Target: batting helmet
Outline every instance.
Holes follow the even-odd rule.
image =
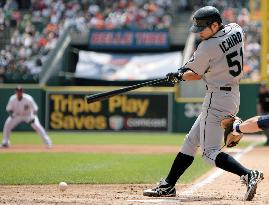
[[[203,31],[203,30],[214,22],[222,23],[222,19],[221,18],[220,13],[217,8],[216,8],[212,6],[206,6],[199,9],[194,13],[193,18],[193,24],[191,28],[190,29],[191,32],[196,33]]]

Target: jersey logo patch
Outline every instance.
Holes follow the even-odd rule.
[[[28,105],[24,105],[24,110],[26,110],[24,111],[29,110],[29,105],[27,104]]]

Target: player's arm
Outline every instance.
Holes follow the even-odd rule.
[[[35,101],[33,97],[29,95],[28,98],[30,102],[31,110],[35,113],[39,112],[38,111],[38,106]]]
[[[243,133],[253,133],[261,131],[269,128],[269,115],[264,115],[260,116],[256,116],[248,119],[241,123],[235,124],[233,125],[236,132]]]
[[[32,116],[36,116],[38,112],[38,106],[32,96],[29,96],[30,103],[30,107],[32,114],[31,113]]]
[[[183,67],[179,69],[178,72],[173,73],[169,73],[165,76],[167,77],[167,81],[172,83],[175,84],[179,83],[179,81],[184,81],[199,80],[203,77],[199,75],[194,72],[188,68]]]
[[[182,80],[187,81],[195,80],[199,80],[203,77],[202,76],[197,74],[190,70],[189,70],[185,72],[184,72],[182,76]]]
[[[11,118],[15,117],[14,116],[14,112],[11,110],[7,110],[8,113]]]
[[[8,102],[7,107],[6,105],[6,110],[11,118],[15,117],[14,116],[13,105],[13,97],[11,97]]]
[[[31,124],[35,122],[35,119],[37,115],[38,110],[33,110],[33,112],[31,114],[29,124]]]

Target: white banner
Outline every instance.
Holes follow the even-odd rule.
[[[80,78],[84,78],[106,80],[144,80],[151,79],[160,78],[164,77],[167,73],[171,72],[175,72],[179,69],[182,62],[182,53],[178,51],[179,52],[170,52],[158,54],[113,54],[101,53],[86,51],[79,51],[79,59],[76,67],[75,76]]]

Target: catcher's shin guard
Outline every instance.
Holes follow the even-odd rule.
[[[176,196],[176,190],[174,185],[171,185],[166,182],[165,179],[161,179],[159,183],[156,188],[144,190],[143,194],[144,196],[155,197],[172,197]]]
[[[254,197],[256,193],[257,186],[259,182],[264,179],[263,174],[264,173],[256,170],[251,170],[249,174],[241,176],[241,178],[240,179],[243,184],[246,184],[247,188],[247,191],[244,197],[244,200],[247,201],[251,201]]]

